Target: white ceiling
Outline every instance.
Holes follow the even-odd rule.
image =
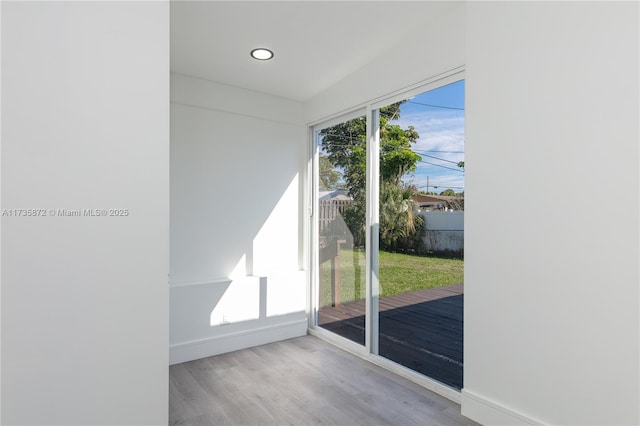
[[[280,1],[173,1],[171,3],[171,71],[301,101],[307,100],[328,88],[382,54],[390,52],[396,44],[419,31],[454,6],[456,2],[406,1]],[[248,54],[255,47],[268,47],[276,53],[272,61],[255,61]],[[389,57],[401,67],[402,58]]]

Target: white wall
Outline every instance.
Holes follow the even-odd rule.
[[[586,2],[470,2],[467,6],[465,213],[465,368],[462,413],[485,424],[545,423],[574,425],[639,424],[639,349],[638,196],[639,192],[638,3]],[[509,197],[500,209],[486,209],[485,201],[494,197],[496,189]],[[593,200],[604,197],[614,202],[610,208],[596,205]],[[616,221],[609,220],[615,210]]]
[[[2,424],[93,425],[167,424],[168,263],[169,209],[169,8],[168,3],[2,2],[2,209],[129,209],[127,217],[2,217]]]
[[[427,250],[444,251],[457,251],[464,250],[464,211],[426,211],[418,213],[425,221],[426,234],[424,238],[425,246]]]
[[[301,198],[307,135],[302,116],[302,106],[296,102],[172,73],[171,93],[171,362],[175,363],[281,339],[305,334],[307,325],[305,320],[306,282],[299,255],[303,248],[301,237]]]
[[[387,52],[383,52],[373,61],[314,98],[307,105],[307,122],[315,122],[343,111],[353,109],[375,99],[386,96],[398,90],[421,82],[464,65],[464,4],[460,2],[452,2],[449,10],[443,16],[431,16],[427,14],[433,9],[425,1],[425,16],[424,25],[418,28],[404,41]],[[374,29],[378,23],[372,23]]]

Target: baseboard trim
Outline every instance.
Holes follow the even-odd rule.
[[[243,349],[256,346],[306,335],[308,324],[306,317],[300,320],[267,326],[257,327],[239,332],[215,336],[208,338],[174,344],[169,346],[169,364],[172,365]]]
[[[544,425],[545,423],[512,409],[499,404],[481,396],[469,390],[463,389],[461,393],[462,400],[461,403],[461,414],[466,417],[482,424],[499,426],[532,425]]]

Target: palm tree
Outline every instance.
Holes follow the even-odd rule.
[[[416,203],[413,199],[413,197],[417,191],[415,187],[400,183],[388,182],[382,182],[380,188],[380,248],[393,251],[412,249],[419,249],[424,231],[424,221],[422,217],[414,214]]]

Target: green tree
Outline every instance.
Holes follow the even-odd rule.
[[[421,218],[413,216],[412,196],[417,193],[416,188],[407,186],[402,183],[403,176],[416,170],[416,163],[422,159],[419,155],[412,151],[411,146],[420,138],[413,125],[403,129],[400,125],[390,123],[395,119],[399,118],[401,101],[380,109],[380,143],[381,215],[380,231],[381,247],[396,251],[402,241],[406,245],[421,228]],[[323,130],[321,146],[330,163],[342,169],[345,186],[354,200],[352,204],[344,210],[345,221],[354,237],[355,246],[364,246],[365,232],[365,216],[366,204],[365,195],[366,173],[366,121],[364,116]]]
[[[359,196],[353,200],[352,204],[345,208],[343,212],[344,220],[348,227],[353,237],[353,241],[354,247],[362,247],[365,245],[366,231],[366,200],[364,196]]]
[[[321,131],[322,140],[321,145],[322,150],[327,154],[327,158],[330,163],[341,168],[342,168],[346,188],[355,199],[365,187],[366,171],[366,126],[365,117],[355,119],[345,122]]]
[[[412,197],[417,193],[416,188],[402,183],[398,184],[391,182],[382,182],[380,189],[380,248],[389,251],[404,251],[413,250],[419,252],[424,248],[423,237],[426,231],[423,217],[414,214],[416,203]]]
[[[338,183],[341,176],[341,173],[335,169],[334,165],[331,162],[326,156],[319,156],[319,184],[320,190],[325,191],[339,189],[339,185]]]
[[[454,190],[452,189],[447,189],[443,191],[438,195],[445,196],[456,196],[456,194]]]
[[[364,116],[323,130],[321,134],[322,138],[321,147],[328,154],[328,158],[331,163],[343,169],[346,188],[355,200],[364,191],[366,179],[366,120]],[[399,118],[401,101],[380,109],[380,173],[383,181],[399,184],[404,175],[415,171],[417,162],[421,160],[420,156],[411,150],[411,145],[416,142],[419,136],[413,125],[405,129],[396,124],[389,124],[394,119]]]
[[[380,172],[382,180],[386,182],[390,182],[399,185],[403,176],[416,170],[416,163],[422,159],[419,155],[412,151],[411,145],[416,142],[419,137],[413,126],[403,129],[398,125],[391,125],[387,123],[391,120],[381,113],[380,146]]]

